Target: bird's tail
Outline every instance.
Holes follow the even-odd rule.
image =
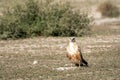
[[[80,56],[81,54],[82,62],[83,63],[87,66],[88,66],[88,63],[83,57],[81,52]],[[84,64],[82,64],[82,65],[83,65]]]
[[[83,62],[79,65],[82,66],[83,66],[84,63],[87,67],[88,66],[88,62],[83,58],[81,50],[79,50],[82,61]]]
[[[87,66],[88,66],[88,62],[84,59],[82,59],[82,63],[83,63]]]

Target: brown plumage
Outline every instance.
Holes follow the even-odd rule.
[[[71,63],[73,63],[77,66],[83,66],[84,63],[87,67],[88,65],[87,61],[83,58],[81,51],[77,44],[75,40],[75,38],[71,38],[69,41],[69,45],[67,47],[67,53],[68,51],[67,56]]]

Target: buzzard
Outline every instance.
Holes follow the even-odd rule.
[[[76,67],[77,65],[77,67],[85,65],[88,66],[88,65],[87,61],[83,58],[81,51],[76,42],[75,38],[74,37],[70,39],[69,38],[69,43],[67,47],[67,53],[68,51],[67,56],[71,63],[75,64]]]

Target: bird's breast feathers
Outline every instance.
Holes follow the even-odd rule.
[[[77,53],[78,51],[78,47],[76,43],[69,43],[68,48],[67,46],[67,51],[69,55],[72,55]]]

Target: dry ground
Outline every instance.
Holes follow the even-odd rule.
[[[71,65],[66,57],[66,50],[65,48],[67,44],[68,40],[68,38],[66,37],[42,37],[30,39],[16,40],[0,41],[0,80],[81,80],[120,80],[120,35],[116,35],[111,36],[104,36],[90,37],[76,38],[79,46],[81,47],[83,54],[83,55],[88,62],[89,63],[89,67],[70,68]]]

